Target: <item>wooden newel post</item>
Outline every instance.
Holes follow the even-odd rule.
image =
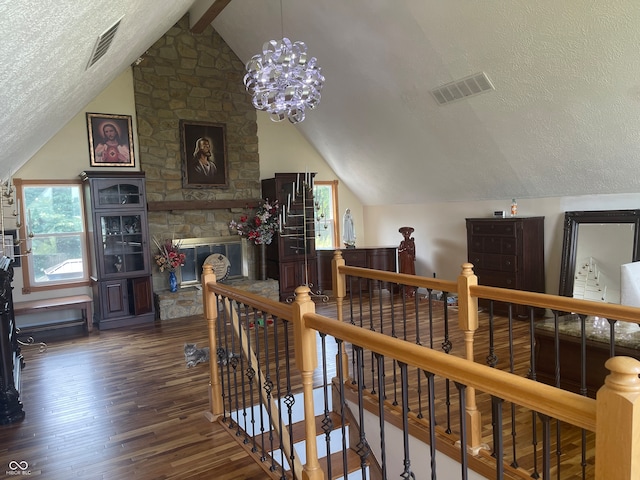
[[[316,331],[305,326],[303,316],[308,313],[315,313],[315,306],[309,294],[311,290],[306,286],[301,286],[295,289],[295,300],[293,304],[293,316],[295,347],[295,362],[298,369],[301,373],[304,399],[305,436],[306,440],[306,463],[303,470],[302,479],[321,480],[325,477],[319,465],[316,441],[315,412],[313,397],[313,374],[318,366],[316,339]]]
[[[595,480],[628,480],[640,478],[640,409],[640,361],[630,357],[613,357],[606,361],[605,366],[611,373],[606,377],[604,386],[599,389],[596,396],[597,405],[596,416],[597,422],[596,427]]]
[[[204,316],[207,321],[209,337],[210,359],[210,369],[209,400],[210,411],[205,413],[209,421],[215,421],[219,416],[223,414],[222,388],[221,386],[216,353],[217,349],[217,345],[216,328],[218,313],[215,295],[207,289],[207,283],[216,283],[216,277],[212,265],[203,265],[202,283],[203,305]]]
[[[346,282],[345,275],[339,273],[339,268],[347,264],[342,256],[341,250],[335,250],[333,258],[331,263],[332,267],[332,285],[334,296],[336,300],[337,315],[337,319],[339,322],[343,322],[343,301],[346,296]],[[341,349],[335,356],[342,355],[342,360],[341,364],[336,357],[336,366],[342,364],[342,378],[346,380],[349,376],[348,369],[348,358],[345,347],[343,342],[341,345]],[[336,372],[336,377],[339,377],[339,372]]]
[[[464,263],[460,274],[457,281],[458,289],[458,304],[459,326],[464,333],[465,341],[465,351],[467,360],[474,361],[474,336],[475,332],[478,328],[478,303],[477,298],[471,296],[469,287],[478,285],[477,277],[473,271],[473,265],[469,263]],[[482,427],[481,414],[477,407],[474,387],[468,387],[466,390],[466,418],[468,447],[473,454],[477,454],[478,450],[482,448]]]

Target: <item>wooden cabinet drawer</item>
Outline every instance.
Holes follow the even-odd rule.
[[[513,255],[487,254],[477,253],[471,253],[468,259],[470,263],[472,263],[475,271],[482,270],[486,270],[508,272],[514,273],[518,271],[518,261],[517,256]]]
[[[515,236],[515,222],[495,221],[489,221],[487,222],[480,222],[473,224],[472,229],[472,233],[475,235],[488,235],[511,236]]]
[[[501,258],[500,270],[506,272],[517,272],[517,256],[502,255]]]
[[[511,255],[515,255],[517,252],[517,238],[510,238],[491,236],[486,237],[482,236],[473,235],[470,240],[469,247],[469,252],[488,253],[499,253]]]
[[[502,288],[517,289],[517,276],[505,272],[501,272],[480,270],[475,272],[477,274],[479,285],[498,287]]]
[[[367,252],[362,250],[350,249],[344,249],[342,253],[346,265],[350,266],[366,268],[368,267],[367,260]]]

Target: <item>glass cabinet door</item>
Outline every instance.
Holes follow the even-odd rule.
[[[102,252],[100,266],[104,275],[116,274],[121,275],[129,273],[139,273],[147,271],[146,258],[144,251],[144,238],[142,225],[144,220],[140,215],[98,214],[97,224],[100,225]]]
[[[131,179],[125,181],[101,180],[96,182],[96,188],[94,190],[94,201],[96,208],[102,208],[107,207],[112,208],[117,205],[121,208],[140,208],[144,201],[142,191],[142,181],[138,179]]]

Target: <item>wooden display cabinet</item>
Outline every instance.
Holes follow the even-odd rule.
[[[315,174],[295,173],[276,173],[274,178],[262,180],[262,197],[271,201],[277,200],[279,204],[281,213],[283,207],[288,211],[282,232],[275,235],[272,243],[266,247],[267,259],[267,277],[279,280],[280,300],[291,299],[297,286],[306,284],[314,291],[317,284],[317,271],[315,241],[313,193],[311,186]]]
[[[144,172],[110,172],[88,171],[82,173],[81,177],[85,184],[85,194],[91,233],[93,237],[92,254],[92,271],[93,291],[96,323],[101,330],[154,321],[154,314],[150,260]]]

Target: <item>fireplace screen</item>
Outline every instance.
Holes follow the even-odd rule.
[[[186,257],[184,265],[181,269],[181,286],[195,285],[200,283],[203,264],[208,257],[213,254],[222,254],[227,258],[230,264],[229,270],[229,274],[226,280],[230,280],[240,278],[247,276],[248,268],[246,264],[246,242],[239,238],[235,237],[223,237],[219,238],[199,238],[183,239],[181,243],[181,251]]]

